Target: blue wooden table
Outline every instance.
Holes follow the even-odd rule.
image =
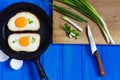
[[[119,72],[120,64],[120,46],[114,45],[115,46],[109,45],[97,45],[99,51],[103,64],[106,74],[106,76],[104,77],[100,77],[99,74],[97,64],[94,56],[92,56],[89,45],[68,45],[60,44],[62,45],[56,44],[51,44],[41,57],[41,62],[45,71],[48,76],[49,80],[120,80],[120,70]],[[3,63],[0,63],[0,80],[39,80],[39,75],[38,77],[37,71],[35,66],[32,62],[28,61],[24,61],[24,64],[22,68],[18,70],[14,70],[10,67],[9,63],[11,59],[10,59]],[[47,13],[50,17],[52,15],[52,11],[49,7],[48,3],[47,3],[43,0],[0,0],[0,11],[1,11],[8,6],[14,3],[19,2],[30,2],[39,6],[43,8]],[[50,1],[52,0],[48,0]]]

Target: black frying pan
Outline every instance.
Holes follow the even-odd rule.
[[[8,7],[3,11],[1,12],[0,17],[0,47],[1,49],[4,53],[12,58],[23,60],[30,60],[34,62],[36,66],[41,80],[48,80],[48,79],[40,63],[39,58],[42,53],[46,50],[50,43],[51,42],[53,29],[52,28],[52,21],[44,11],[39,7],[31,3],[21,2],[23,3],[17,3],[12,5]],[[9,45],[8,47],[8,42],[7,40],[9,35],[13,33],[17,33],[18,32],[13,32],[8,29],[7,24],[8,20],[17,13],[22,11],[27,11],[32,13],[36,15],[40,21],[40,29],[37,31],[25,31],[24,33],[30,32],[39,33],[41,37],[41,40],[40,45],[38,50],[34,52],[28,52],[30,53],[22,51],[20,52],[16,52],[10,49]],[[20,32],[18,33],[22,33],[24,32]]]

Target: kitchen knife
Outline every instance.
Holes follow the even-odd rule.
[[[95,55],[98,65],[98,66],[100,73],[101,76],[105,76],[105,74],[103,66],[98,52],[96,45],[94,41],[94,39],[92,35],[92,33],[90,29],[89,24],[87,27],[87,31],[90,44],[91,48],[92,54]]]

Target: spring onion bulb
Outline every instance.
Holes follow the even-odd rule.
[[[87,16],[97,24],[100,28],[105,36],[107,43],[114,44],[115,44],[115,43],[110,34],[106,24],[102,17],[101,17],[92,5],[86,0],[55,0],[61,2],[75,9],[83,14]]]
[[[62,19],[63,19],[70,23],[71,24],[80,31],[83,31],[83,29],[71,20],[67,17],[65,16],[63,16]]]

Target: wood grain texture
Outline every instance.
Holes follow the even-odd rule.
[[[88,39],[86,33],[86,26],[89,24],[91,28],[93,35],[95,39],[95,42],[98,44],[107,44],[106,40],[98,25],[89,19],[87,17],[66,5],[59,2],[54,1],[54,4],[61,6],[74,12],[86,19],[88,20],[88,23],[87,24],[83,22],[82,23],[74,21],[78,24],[78,25],[82,27],[84,31],[83,32],[79,32],[80,36],[77,40],[71,38],[71,39],[67,37],[64,31],[60,29],[60,25],[62,25],[66,23],[62,18],[61,20],[61,16],[63,16],[63,15],[55,11],[53,11],[53,22],[54,20],[53,28],[54,32],[53,33],[53,43],[58,43],[62,44],[60,43],[69,44],[88,44]],[[120,4],[119,6],[120,1],[118,0],[103,0],[105,1],[97,0],[88,0],[94,7],[102,17],[105,21],[108,27],[110,33],[116,44],[120,44],[120,19],[119,21],[120,17],[120,9],[119,11]],[[72,28],[74,28],[73,25]]]

